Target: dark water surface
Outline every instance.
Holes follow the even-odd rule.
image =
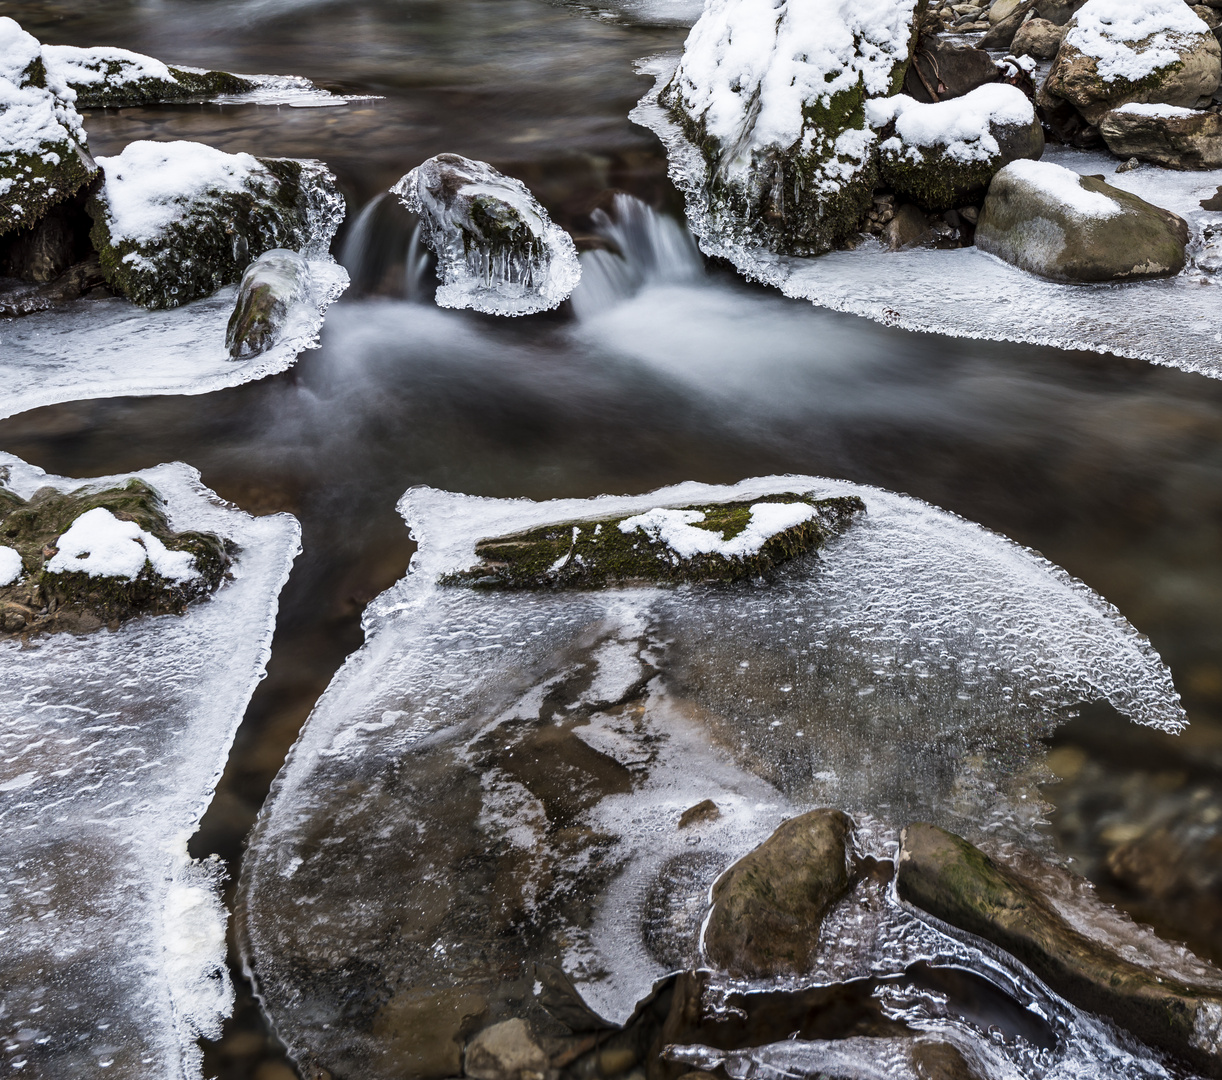
[[[331,310],[320,348],[279,378],[203,396],[104,400],[40,409],[0,423],[0,446],[52,472],[83,478],[181,459],[199,468],[208,486],[255,514],[288,509],[302,520],[305,546],[284,592],[268,678],[257,691],[193,853],[218,852],[236,868],[243,838],[302,721],[343,658],[361,644],[361,608],[403,573],[413,549],[394,502],[413,483],[490,496],[555,497],[637,492],[688,479],[722,483],[775,472],[815,473],[907,491],[1038,549],[1113,602],[1169,662],[1193,725],[1179,740],[1130,727],[1090,710],[1061,737],[1080,774],[1118,788],[1155,774],[1218,801],[1222,785],[1222,383],[1111,357],[911,334],[790,302],[712,267],[706,280],[653,288],[581,322],[568,313],[509,321],[381,298],[347,298]],[[566,228],[586,230],[589,210],[613,187],[674,213],[661,146],[625,116],[648,82],[632,72],[634,58],[681,45],[683,30],[613,23],[533,0],[176,2],[6,3],[0,8],[46,42],[129,47],[170,61],[240,71],[302,74],[340,92],[383,94],[382,100],[324,109],[195,106],[96,111],[86,119],[94,153],[114,153],[134,138],[191,138],[234,152],[318,157],[331,164],[355,211],[425,157],[447,150],[483,159],[527,182]],[[1173,918],[1125,893],[1101,856],[1089,793],[1068,784],[1048,791],[1056,803],[1076,798],[1074,827],[1058,827],[1065,843],[1118,899],[1214,956],[1222,955],[1222,927]],[[271,1080],[284,1073],[247,998],[224,1043],[209,1049],[210,1072]],[[955,281],[945,281],[946,304],[955,305]]]

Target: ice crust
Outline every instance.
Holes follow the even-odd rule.
[[[220,864],[190,860],[186,849],[223,770],[232,739],[268,658],[279,594],[299,547],[299,526],[289,514],[253,518],[212,495],[189,466],[168,463],[135,474],[162,494],[173,528],[213,531],[239,544],[231,581],[183,615],[136,619],[117,631],[0,642],[0,863],[5,884],[0,896],[0,1019],[7,1070],[45,1080],[92,1077],[186,1080],[199,1075],[198,1035],[216,1036],[233,1000],[224,962],[225,912],[219,899]],[[74,491],[84,482],[47,475],[10,455],[0,454],[10,487],[25,498],[44,485]],[[89,486],[114,486],[128,475],[87,481]]]
[[[778,288],[784,295],[907,329],[970,338],[1017,341],[1120,355],[1222,379],[1222,281],[1202,231],[1222,227],[1222,213],[1202,210],[1200,200],[1212,197],[1222,183],[1222,171],[1182,172],[1147,166],[1117,174],[1118,161],[1106,153],[1047,146],[1044,159],[1080,174],[1103,174],[1108,183],[1183,216],[1191,230],[1189,267],[1175,278],[1115,285],[1062,285],[1033,276],[972,247],[945,251],[921,249],[892,252],[867,239],[855,251],[838,251],[816,258],[781,256],[736,240],[732,222],[722,222],[710,208],[705,191],[706,161],[656,100],[678,62],[674,56],[657,56],[641,62],[640,69],[657,80],[631,114],[633,120],[658,134],[668,150],[670,176],[685,197],[688,222],[705,254],[725,259],[747,278]]]
[[[507,998],[516,1015],[531,1015],[531,959],[563,965],[587,1000],[606,1017],[623,1021],[656,977],[701,962],[695,947],[708,889],[718,874],[788,817],[817,805],[841,806],[859,817],[865,849],[893,858],[897,827],[911,820],[934,820],[975,838],[1041,844],[1034,830],[1043,810],[1035,785],[1045,777],[1040,740],[1080,701],[1104,698],[1135,721],[1175,732],[1185,720],[1170,674],[1150,645],[1107,602],[1039,556],[963,519],[907,497],[844,482],[799,476],[762,478],[724,487],[687,483],[648,495],[534,503],[411,489],[399,504],[419,546],[407,576],[366,609],[366,645],[350,658],[319,701],[274,785],[249,846],[240,893],[242,948],[274,1023],[300,1062],[386,1077],[387,1044],[342,1017],[343,1001],[453,985]],[[557,522],[788,493],[863,498],[868,511],[816,557],[797,560],[768,584],[505,594],[439,586],[440,576],[472,566],[476,541]],[[1014,982],[996,963],[910,916],[881,890],[863,885],[829,925],[811,981],[828,981],[896,970],[923,958],[966,964]],[[1100,1057],[1080,1039],[1062,1048],[1061,1063],[1112,1059],[1102,1071],[1053,1069],[1047,1076],[1125,1076],[1131,1058],[1100,1034],[1110,1049]],[[681,812],[710,797],[722,816],[689,831],[675,829]],[[496,889],[522,882],[515,915],[486,900],[495,868]],[[1025,975],[1023,1001],[1036,994],[1050,1012],[1078,1021]],[[592,837],[574,853],[572,835]]]
[[[1106,83],[1120,79],[1137,82],[1160,69],[1179,62],[1182,47],[1190,47],[1212,34],[1208,26],[1183,0],[1089,0],[1076,14],[1063,42],[1085,55],[1095,58],[1098,75]]]
[[[104,507],[96,507],[77,518],[55,543],[59,551],[45,564],[44,571],[51,573],[83,572],[91,577],[116,577],[134,581],[148,562],[154,573],[171,580],[183,582],[198,576],[191,552],[171,551],[157,538],[132,521],[122,521]]]
[[[1036,116],[1031,101],[1016,87],[1002,82],[981,86],[961,97],[941,102],[921,103],[906,95],[868,101],[866,105],[866,117],[871,126],[881,128],[894,120],[896,135],[881,144],[881,148],[920,162],[920,149],[938,149],[951,160],[966,163],[989,160],[1001,152],[993,131],[995,127],[1023,126],[1032,124]]]

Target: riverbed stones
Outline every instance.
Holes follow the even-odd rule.
[[[1208,99],[1217,90],[1222,73],[1222,49],[1209,27],[1181,0],[1089,0],[1072,19],[1039,96],[1042,104],[1053,106],[1057,98],[1071,104],[1089,124],[1097,124],[1108,111],[1130,102],[1192,107]]]
[[[1148,1043],[1178,1056],[1212,1076],[1222,1076],[1222,992],[1188,984],[1131,962],[1075,929],[1030,885],[964,839],[930,824],[910,824],[902,833],[897,875],[898,897],[951,925],[988,941],[1019,959],[1056,991],[1079,1007],[1106,1015]]]
[[[240,94],[255,88],[253,81],[225,72],[169,66],[151,57],[122,49],[106,47],[85,48],[44,45],[41,51],[48,76],[75,92],[75,103],[78,108],[116,107],[169,103],[222,94]]]
[[[491,1026],[479,1032],[467,1045],[464,1056],[464,1074],[476,1080],[542,1080],[548,1067],[547,1055],[535,1040],[527,1024],[518,1017]]]
[[[712,888],[713,905],[706,924],[703,944],[708,960],[732,974],[753,977],[804,973],[819,939],[819,929],[828,910],[849,889],[850,845],[853,828],[851,820],[839,810],[819,809],[786,821],[765,842],[731,866]]]
[[[981,199],[997,170],[1018,159],[1038,159],[1044,151],[1044,133],[1029,99],[1016,87],[1001,82],[981,86],[961,98],[935,103],[919,103],[903,95],[871,102],[866,110],[871,123],[883,129],[879,152],[882,177],[891,189],[931,211],[943,211]]]
[[[1138,280],[1175,275],[1185,267],[1188,227],[1180,217],[1093,177],[1079,175],[1052,163],[1020,161],[1003,168],[993,179],[976,228],[975,241],[979,248],[1023,269],[1057,281],[1081,283]]]
[[[1110,152],[1123,157],[1134,157],[1170,168],[1184,170],[1202,170],[1222,168],[1222,115],[1214,112],[1159,105],[1146,105],[1133,103],[1106,113],[1100,122],[1099,130]]]
[[[517,534],[480,541],[474,550],[481,563],[468,571],[445,578],[446,584],[468,584],[484,588],[585,588],[644,583],[669,584],[698,581],[735,581],[765,574],[789,560],[817,549],[831,536],[845,527],[865,506],[857,497],[817,499],[802,495],[779,494],[748,501],[673,508],[658,507],[643,513],[614,518],[567,521]]]
[[[282,331],[294,305],[306,302],[310,287],[310,271],[308,262],[298,253],[285,249],[274,249],[264,253],[248,267],[242,277],[234,309],[227,327],[226,343],[230,356],[236,360],[244,360],[264,352],[273,345]]]

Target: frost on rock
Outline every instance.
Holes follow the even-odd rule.
[[[57,1080],[118,1076],[173,1080],[199,1075],[198,1036],[216,1037],[233,999],[225,968],[225,915],[219,895],[220,866],[188,858],[187,846],[220,778],[233,736],[269,655],[278,596],[298,547],[299,528],[287,514],[253,518],[214,497],[189,467],[173,463],[134,474],[162,495],[173,527],[218,533],[241,547],[231,580],[185,615],[136,619],[114,632],[0,641],[0,863],[5,875],[0,897],[0,979],[5,1004],[0,1019],[6,1067],[14,1074]],[[44,488],[67,494],[82,482],[49,476],[9,455],[0,455],[8,474],[3,490],[29,499]],[[90,487],[116,487],[132,476],[90,480]]]
[[[706,255],[725,259],[747,278],[774,286],[785,295],[904,328],[972,338],[1026,342],[1126,356],[1222,378],[1222,311],[1215,291],[1222,282],[1214,277],[1215,255],[1208,239],[1222,231],[1222,214],[1201,208],[1222,187],[1222,169],[1188,173],[1145,167],[1117,174],[1118,161],[1107,153],[1048,146],[1043,158],[1082,175],[1103,175],[1108,183],[1176,214],[1188,223],[1194,260],[1180,276],[1155,283],[1110,284],[1085,287],[1045,281],[972,247],[945,251],[917,248],[893,253],[868,240],[852,251],[835,251],[816,259],[778,255],[727,222],[707,189],[705,156],[658,98],[676,70],[673,57],[657,57],[642,63],[641,70],[655,76],[655,84],[632,113],[634,121],[655,132],[667,148],[670,175],[685,198],[688,222]],[[954,281],[955,304],[947,305],[944,290],[947,281]]]
[[[896,93],[902,84],[913,42],[915,0],[780,0],[711,0],[687,39],[682,59],[659,99],[702,155],[703,179],[712,211],[739,237],[795,254],[816,254],[829,250],[858,227],[870,205],[877,174],[875,158],[876,134],[864,115],[867,100]]]
[[[71,196],[97,173],[97,167],[85,148],[86,136],[74,104],[75,94],[45,69],[38,42],[9,17],[0,17],[0,235],[32,225],[52,206]]]
[[[436,294],[437,305],[509,316],[529,314],[553,309],[569,296],[580,280],[581,269],[572,237],[551,221],[545,210],[521,181],[504,175],[484,163],[444,153],[429,159],[401,178],[391,189],[407,209],[420,216],[424,242],[436,253],[441,284]]]
[[[593,1009],[619,1023],[664,973],[701,964],[698,939],[711,882],[785,819],[816,806],[838,806],[858,817],[862,847],[890,859],[897,827],[911,820],[936,821],[972,837],[1035,844],[1043,767],[1041,741],[1078,701],[1106,699],[1134,721],[1174,731],[1185,721],[1169,672],[1149,644],[1107,603],[1038,555],[918,500],[842,482],[786,475],[721,488],[689,483],[644,496],[532,503],[411,489],[399,505],[419,546],[408,575],[369,606],[364,647],[348,661],[316,706],[271,793],[247,852],[239,898],[240,940],[265,1006],[303,1071],[379,1078],[452,1075],[461,1043],[477,1029],[518,1016],[545,1033],[562,1030],[541,1004],[536,963],[564,970]],[[686,537],[665,509],[795,497],[862,499],[866,512],[820,550],[779,567],[770,581],[570,590],[480,591],[441,583],[471,565],[480,541],[572,521],[634,518]],[[811,983],[870,976],[934,957],[979,968],[987,961],[899,910],[878,886],[862,882],[821,939]],[[707,800],[720,812],[678,829],[683,812]],[[1114,1071],[1043,1074],[1124,1077],[1129,1057],[1117,1048]]]

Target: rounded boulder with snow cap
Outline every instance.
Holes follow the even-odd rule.
[[[993,178],[974,237],[979,248],[1025,270],[1057,281],[1088,283],[1129,281],[1169,276],[1179,273],[1185,265],[1188,227],[1180,217],[1093,177],[1082,176],[1058,165],[1044,162],[1019,161],[1006,166]]]
[[[872,125],[881,128],[880,161],[884,181],[898,193],[931,210],[945,210],[979,199],[998,170],[1017,159],[1038,159],[1044,151],[1044,136],[1030,100],[1018,89],[1010,84],[994,83],[981,86],[962,97],[940,102],[921,103],[903,95],[867,103],[867,117]]]

